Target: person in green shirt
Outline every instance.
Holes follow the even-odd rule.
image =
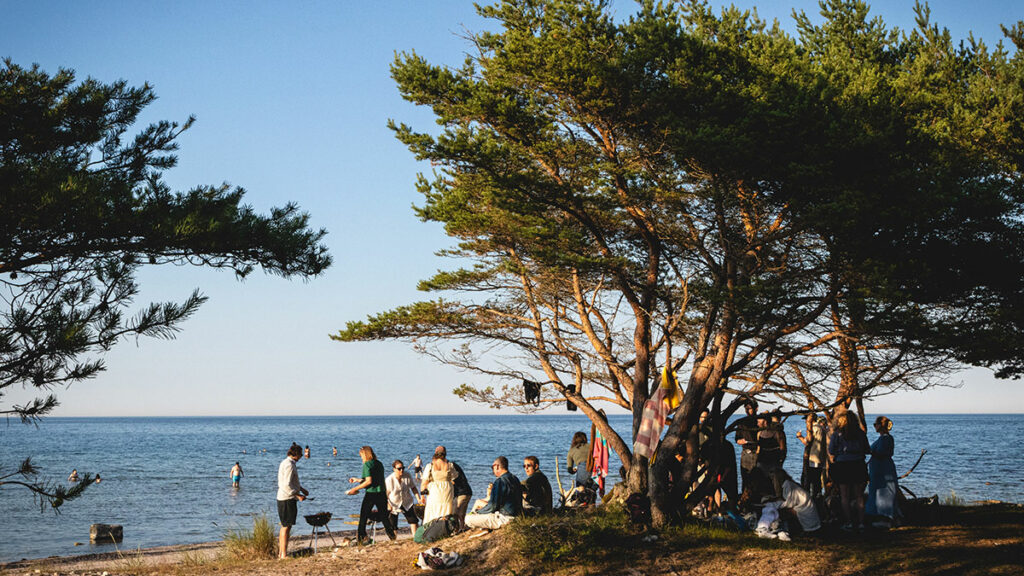
[[[364,496],[361,507],[357,533],[358,541],[360,545],[371,543],[367,537],[366,528],[367,520],[371,518],[372,511],[374,521],[381,520],[389,539],[396,540],[396,535],[387,517],[387,497],[385,489],[385,475],[383,466],[370,446],[364,446],[358,450],[363,463],[361,477],[353,477],[349,479],[350,483],[359,483],[358,485],[348,490],[346,494],[355,495],[361,489],[365,489]]]

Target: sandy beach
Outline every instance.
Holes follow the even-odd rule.
[[[783,542],[738,536],[723,540],[695,537],[684,531],[667,531],[653,541],[643,532],[616,536],[592,561],[546,562],[518,549],[509,531],[502,530],[479,537],[467,532],[432,544],[465,557],[465,564],[452,571],[464,575],[500,574],[582,576],[586,574],[695,576],[705,574],[725,575],[782,574],[789,576],[828,576],[861,574],[906,576],[923,574],[976,575],[1024,575],[1024,507],[1017,504],[999,504],[946,508],[931,522],[853,536],[826,529],[820,535]],[[381,536],[372,547],[333,546],[321,538],[318,554],[311,553],[309,536],[294,537],[290,549],[296,552],[287,561],[226,559],[222,542],[153,548],[121,553],[52,558],[10,563],[0,567],[0,573],[7,575],[113,576],[125,574],[182,575],[203,574],[242,575],[331,574],[388,575],[421,573],[414,563],[418,553],[429,546],[413,542],[406,529],[394,543]],[[345,530],[335,538],[352,537],[353,530]]]
[[[34,576],[38,574],[52,574],[82,576],[109,576],[125,574],[203,574],[214,572],[221,574],[319,574],[323,573],[371,575],[412,573],[421,571],[414,564],[418,553],[430,546],[414,543],[407,529],[402,529],[396,541],[390,542],[381,532],[373,545],[362,547],[354,546],[355,530],[334,531],[335,546],[330,537],[321,537],[314,555],[312,537],[307,534],[291,538],[289,548],[291,557],[287,560],[233,560],[224,558],[225,551],[224,542],[210,542],[75,556],[54,557],[14,562],[0,565],[0,574],[8,575],[23,574]],[[496,534],[473,538],[466,532],[438,543],[446,550],[476,556],[477,551],[493,548],[488,541]]]

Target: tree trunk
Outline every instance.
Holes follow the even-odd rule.
[[[694,479],[698,460],[697,423],[700,412],[709,405],[722,382],[722,366],[727,347],[719,347],[716,356],[707,356],[694,367],[688,387],[660,446],[649,476],[648,492],[651,499],[652,520],[655,527],[661,528],[669,524],[680,511],[683,495]],[[669,472],[671,464],[677,453],[684,454],[682,474],[673,487],[669,487]]]

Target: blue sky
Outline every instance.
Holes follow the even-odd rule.
[[[228,273],[192,268],[154,268],[141,273],[142,294],[138,303],[183,299],[197,286],[211,299],[172,341],[144,339],[122,343],[106,356],[108,370],[96,379],[55,391],[62,402],[55,415],[85,416],[488,413],[487,408],[462,402],[449,392],[459,382],[487,383],[435,363],[399,343],[338,344],[327,338],[347,321],[422,298],[414,284],[448,263],[433,255],[449,243],[438,225],[418,222],[409,206],[420,201],[413,184],[417,171],[425,171],[385,127],[389,117],[425,130],[433,121],[429,113],[402,101],[388,72],[396,51],[415,50],[433,63],[459,64],[469,48],[464,34],[489,28],[466,0],[251,2],[61,2],[0,0],[0,54],[23,66],[37,63],[51,73],[63,66],[103,81],[150,82],[160,99],[145,111],[142,123],[198,116],[197,124],[180,138],[179,165],[165,174],[173,189],[226,182],[246,188],[248,202],[261,211],[293,200],[312,215],[312,226],[325,227],[336,264],[323,276],[306,283],[255,274],[241,283]],[[1024,386],[1019,382],[997,382],[985,370],[970,370],[951,379],[962,387],[888,396],[869,405],[870,412],[1024,412]],[[962,39],[970,30],[993,45],[1001,37],[998,26],[1024,17],[1020,5],[1008,0],[932,1],[932,19]],[[737,2],[741,6],[756,5],[762,18],[778,18],[790,31],[793,7],[817,14],[816,1]],[[912,1],[891,0],[871,4],[890,26],[913,26]],[[634,11],[631,1],[613,4],[620,17]],[[5,400],[23,401],[29,395],[15,390]]]

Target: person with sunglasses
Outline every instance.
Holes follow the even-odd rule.
[[[402,460],[395,460],[393,464],[393,473],[387,477],[385,481],[388,503],[389,516],[392,527],[397,533],[398,527],[398,519],[399,513],[403,514],[411,529],[412,535],[416,532],[419,520],[413,507],[419,496],[419,491],[411,475],[406,471]]]
[[[523,484],[523,511],[525,515],[532,516],[551,513],[552,509],[552,488],[550,482],[546,476],[539,468],[539,459],[535,456],[525,456],[523,466],[527,477]]]
[[[522,512],[522,491],[521,484],[517,477],[508,471],[508,461],[506,457],[500,455],[492,465],[492,472],[496,478],[492,485],[487,499],[478,499],[474,507],[474,513],[467,515],[465,523],[467,527],[475,529],[494,530],[506,525]]]

